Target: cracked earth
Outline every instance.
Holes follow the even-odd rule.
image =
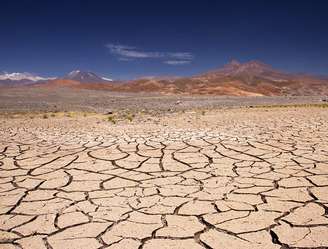
[[[284,109],[273,110],[232,110],[212,111],[200,116],[194,113],[176,114],[162,118],[157,122],[141,119],[130,124],[122,122],[115,125],[95,117],[36,119],[21,118],[13,119],[0,119],[0,248],[60,249],[65,248],[81,249],[106,248],[145,248],[193,249],[204,248],[328,248],[328,112],[323,109]]]

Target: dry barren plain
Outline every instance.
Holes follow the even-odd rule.
[[[328,248],[328,108],[291,107],[287,108],[237,108],[205,111],[187,111],[162,115],[157,117],[137,115],[132,121],[126,120],[111,122],[103,115],[38,116],[31,119],[27,114],[14,117],[0,117],[0,248],[49,249],[93,249],[98,248],[151,249],[249,248],[253,249],[294,248]]]

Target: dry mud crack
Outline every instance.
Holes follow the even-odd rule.
[[[87,118],[42,120],[0,120],[0,248],[60,249],[64,248],[85,249],[100,248],[177,248],[181,249],[216,248],[328,248],[328,116],[325,110],[299,110],[246,111],[228,111],[224,113],[213,112],[197,119],[184,114],[178,117],[170,117],[157,124],[113,125]]]

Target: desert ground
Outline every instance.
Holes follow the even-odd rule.
[[[26,113],[13,114],[21,103],[27,104],[27,100],[10,98],[7,91],[6,98],[1,98],[0,133],[0,248],[48,249],[139,248],[195,249],[202,248],[267,248],[328,248],[328,109],[318,105],[281,107],[263,106],[249,108],[249,104],[259,103],[259,98],[245,98],[243,102],[227,97],[216,100],[226,103],[223,108],[216,108],[215,103],[197,99],[205,105],[192,104],[182,108],[191,97],[168,97],[154,102],[164,111],[155,114],[149,111],[119,114],[117,101],[112,107],[109,103],[91,113],[83,111],[80,104],[71,99],[72,105],[80,112],[61,112],[60,100],[48,105],[55,105],[56,112],[31,100]],[[318,102],[320,97],[305,98],[267,99],[263,104],[284,103],[296,104],[306,100],[310,103]],[[135,104],[131,103],[128,109],[139,108],[147,110],[150,100],[143,102],[140,96]],[[110,108],[111,114],[105,115]],[[105,98],[97,98],[101,102]]]
[[[88,112],[106,113],[110,111],[120,112],[126,110],[133,112],[138,112],[143,111],[155,114],[163,112],[171,112],[201,108],[210,109],[238,107],[244,107],[256,105],[307,104],[323,104],[322,99],[328,101],[328,96],[261,96],[255,97],[233,96],[197,95],[166,95],[154,93],[137,93],[117,92],[83,89],[61,88],[21,87],[12,87],[10,88],[0,87],[0,113],[35,112],[81,111]]]

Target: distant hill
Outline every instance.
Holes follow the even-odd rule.
[[[72,80],[77,81],[81,83],[106,83],[111,82],[114,80],[103,77],[101,77],[92,72],[86,72],[78,70],[74,70],[63,77],[61,78],[67,80]]]
[[[32,84],[36,82],[42,81],[46,81],[52,78],[47,78],[35,75],[28,73],[20,73],[14,72],[16,73],[9,73],[3,72],[1,73],[0,74],[0,86],[15,86]]]
[[[287,73],[274,69],[270,66],[258,61],[252,61],[245,63],[241,63],[237,61],[233,61],[221,68],[191,77],[176,78],[170,79],[164,79],[156,78],[135,80],[119,86],[114,86],[113,90],[122,91],[129,91],[133,92],[146,91],[146,92],[153,91],[164,93],[195,94],[229,95],[236,96],[260,96],[283,95],[328,95],[328,80],[321,77]]]

